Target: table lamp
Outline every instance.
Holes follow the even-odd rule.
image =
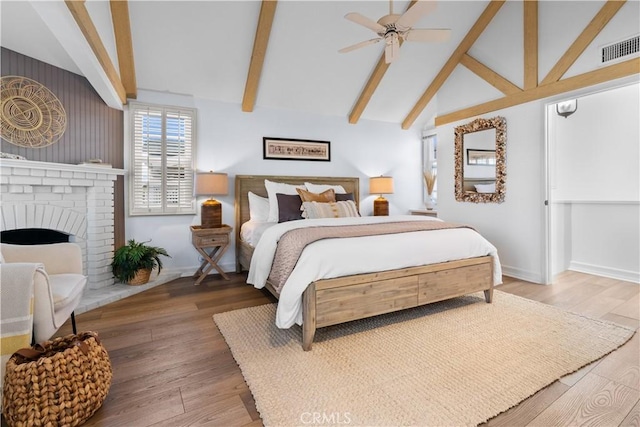
[[[196,183],[195,190],[196,196],[209,196],[210,198],[202,203],[201,208],[201,228],[218,228],[222,226],[222,210],[221,203],[213,198],[214,195],[228,195],[228,175],[225,173],[215,173],[211,171],[209,172],[201,172],[196,174]]]
[[[393,177],[378,176],[380,177],[371,177],[370,179],[369,194],[378,194],[379,196],[374,202],[374,216],[388,216],[389,212],[388,201],[381,195],[386,194],[393,194]]]

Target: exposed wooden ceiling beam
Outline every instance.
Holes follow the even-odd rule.
[[[594,39],[624,4],[627,0],[608,0],[583,31],[542,81],[541,85],[549,84],[559,80]]]
[[[605,67],[545,85],[541,85],[535,88],[527,90],[495,100],[453,112],[440,116],[435,119],[436,127],[445,124],[525,103],[570,91],[606,82],[612,80],[636,74],[638,74],[640,67],[640,58],[636,58],[627,61]]]
[[[409,113],[402,123],[402,128],[408,130],[433,97],[448,78],[460,61],[462,57],[471,47],[503,5],[506,0],[491,0],[483,12],[453,53],[440,71]]]
[[[361,116],[385,74],[390,64],[385,62],[385,54],[383,52],[372,73],[365,85],[350,113],[348,120],[350,124],[356,124],[359,120]]]
[[[137,99],[137,89],[133,49],[132,42],[128,0],[110,0],[110,5],[113,27],[115,36],[118,59],[120,75],[121,80],[126,92],[126,96],[133,99]]]
[[[247,78],[245,88],[242,104],[242,111],[247,112],[252,112],[254,108],[262,69],[264,61],[277,4],[277,0],[263,0],[262,3],[257,27],[254,42],[253,50]]]
[[[84,0],[79,1],[69,0],[64,0],[73,17],[107,76],[111,84],[117,92],[122,104],[126,104],[126,92],[117,72],[103,44],[86,8]]]
[[[524,90],[535,88],[538,84],[538,0],[524,0],[524,7]]]
[[[465,54],[460,58],[460,63],[479,76],[506,95],[517,93],[523,91],[519,87],[495,72],[469,55]]]
[[[385,52],[383,51],[371,75],[366,83],[355,104],[349,115],[349,123],[353,124],[357,123],[385,74],[390,64],[385,61]],[[413,6],[418,0],[412,0],[408,6],[407,10]],[[402,46],[403,40],[400,38],[400,47]]]

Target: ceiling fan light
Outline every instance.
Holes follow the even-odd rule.
[[[345,15],[346,19],[370,29],[374,31],[380,38],[358,43],[339,50],[340,53],[348,52],[374,43],[383,39],[385,40],[385,62],[388,64],[394,61],[399,55],[400,41],[408,40],[424,42],[435,42],[448,40],[451,31],[447,29],[413,29],[412,27],[419,19],[423,15],[432,10],[435,5],[435,1],[420,1],[413,3],[411,7],[401,15],[393,14],[393,1],[389,0],[390,6],[389,14],[382,17],[376,22],[356,12],[352,12]]]

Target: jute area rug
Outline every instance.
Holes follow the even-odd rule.
[[[255,399],[257,408],[266,426],[322,425],[439,426],[477,425],[507,410],[556,380],[609,353],[631,338],[634,330],[608,322],[589,318],[495,290],[493,304],[485,303],[482,293],[318,330],[312,351],[304,352],[301,347],[301,327],[279,330],[274,324],[275,304],[270,304],[214,315],[214,320],[227,342]]]

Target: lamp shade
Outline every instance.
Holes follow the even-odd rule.
[[[224,195],[228,195],[228,175],[225,173],[202,172],[196,174],[195,196],[203,196]]]
[[[394,192],[393,183],[393,177],[378,176],[380,177],[371,177],[370,180],[369,190],[370,194],[391,194]]]

